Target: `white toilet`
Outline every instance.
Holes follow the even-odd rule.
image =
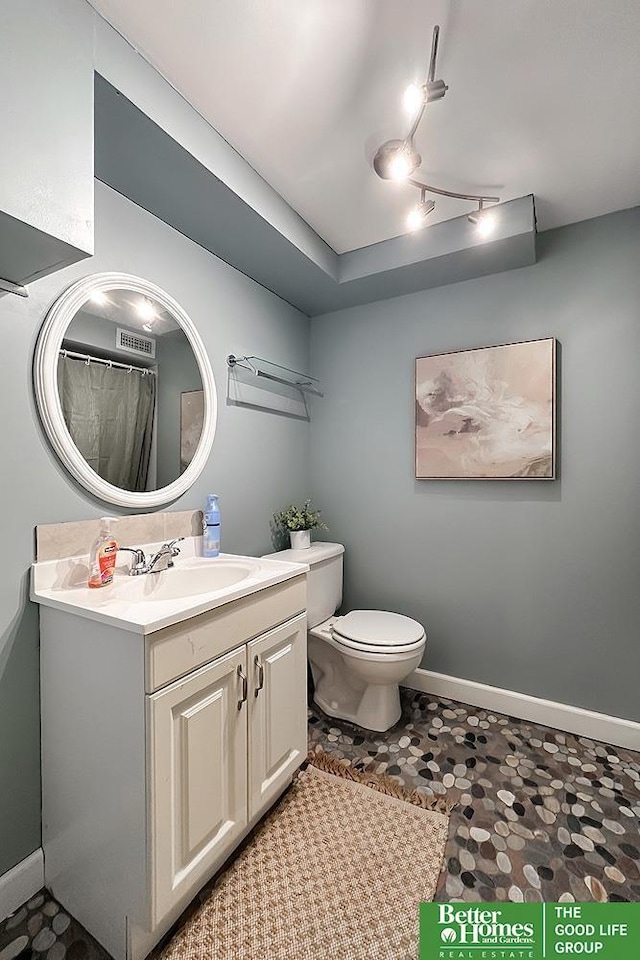
[[[315,700],[326,714],[353,722],[367,729],[384,732],[397,722],[401,714],[399,686],[421,662],[426,643],[425,631],[421,624],[405,616],[381,610],[356,610],[339,617],[334,616],[342,601],[344,545],[329,543],[316,543],[304,550],[287,550],[274,555],[292,562],[303,562],[309,565],[307,605],[308,611],[308,655],[315,685]]]

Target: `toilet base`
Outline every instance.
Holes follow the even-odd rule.
[[[366,729],[378,732],[385,732],[397,723],[401,716],[401,707],[399,695],[399,689],[397,685],[372,685],[367,687],[362,696],[357,703],[355,696],[353,704],[346,702],[339,704],[324,697],[316,690],[314,701],[328,716],[348,721]]]
[[[342,646],[333,639],[329,628],[322,624],[308,632],[308,655],[315,687],[314,700],[327,715],[348,721],[369,730],[383,732],[391,728],[401,717],[399,686],[420,663],[424,649],[424,640],[415,651],[396,653],[381,653],[362,651]]]

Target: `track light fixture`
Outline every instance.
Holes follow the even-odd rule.
[[[419,166],[421,162],[421,157],[417,152],[412,142],[396,139],[387,141],[379,147],[373,161],[374,169],[380,178],[390,180],[406,180]]]
[[[414,118],[406,138],[388,140],[379,147],[373,159],[374,170],[381,179],[407,182],[420,190],[420,202],[407,216],[407,225],[410,230],[416,230],[425,225],[428,216],[436,206],[434,201],[425,199],[426,193],[479,203],[478,211],[467,218],[476,225],[480,236],[489,237],[497,222],[495,213],[484,210],[484,203],[498,203],[501,198],[454,192],[425,183],[412,177],[421,164],[421,157],[413,142],[427,104],[443,99],[449,87],[441,80],[436,80],[436,62],[440,27],[434,26],[430,62],[427,80],[421,86],[412,85],[405,91],[403,102],[405,109]]]
[[[97,306],[103,306],[107,305],[109,301],[107,296],[105,292],[99,291],[95,291],[90,295],[89,299],[91,303]]]
[[[489,237],[493,232],[497,224],[497,218],[495,212],[484,208],[484,200],[479,200],[478,210],[468,216],[468,221],[476,226],[478,233],[484,238]]]
[[[407,217],[407,226],[409,230],[414,231],[420,229],[424,226],[428,216],[432,213],[436,206],[435,201],[426,198],[424,189],[421,193],[420,201],[409,213]]]
[[[143,298],[135,303],[135,310],[139,317],[148,323],[150,323],[157,317],[155,306],[149,298]]]

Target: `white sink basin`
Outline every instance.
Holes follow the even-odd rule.
[[[157,573],[142,574],[136,577],[118,577],[111,588],[105,588],[112,591],[114,598],[130,601],[162,601],[175,600],[213,593],[229,588],[257,573],[261,561],[248,559],[237,560],[217,558],[213,560],[193,561],[187,566],[177,561],[173,568]]]
[[[87,588],[88,557],[67,558],[63,560],[38,562],[32,566],[31,599],[44,606],[49,606],[138,633],[147,634],[308,572],[307,565],[274,559],[224,555],[211,560],[197,556],[197,546],[194,539],[181,545],[183,549],[173,568],[157,573],[129,576],[130,559],[126,554],[119,555],[113,584],[100,589]],[[145,545],[145,553],[150,556],[158,545]]]

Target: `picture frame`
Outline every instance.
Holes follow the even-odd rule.
[[[556,366],[557,340],[549,338],[478,347],[419,357],[415,360],[415,479],[449,479],[552,480],[556,478]]]
[[[184,473],[191,463],[198,445],[203,428],[205,411],[204,394],[202,390],[181,392],[180,417],[180,473]]]

